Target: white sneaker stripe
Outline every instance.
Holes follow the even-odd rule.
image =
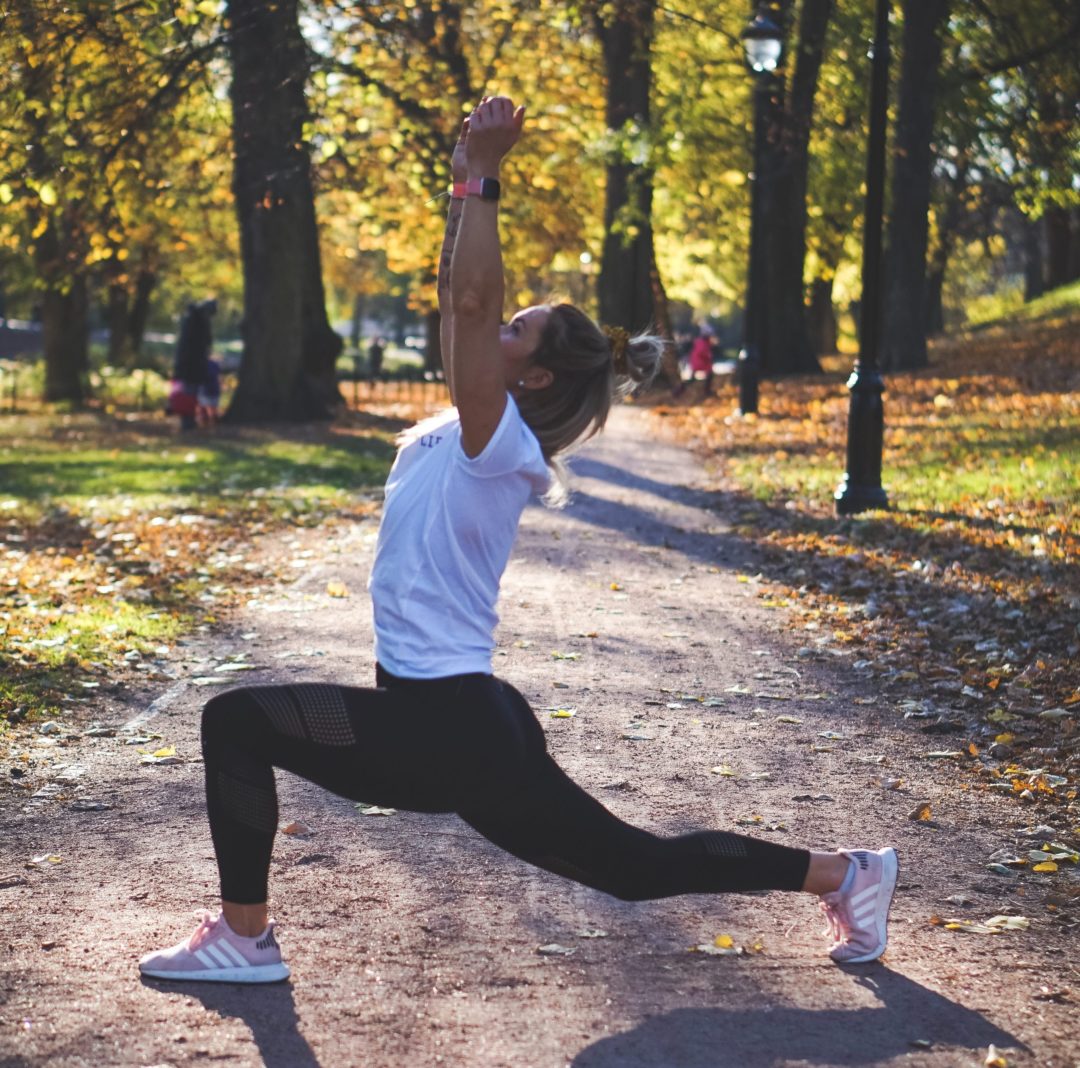
[[[219,963],[203,949],[198,949],[194,951],[194,955],[207,969],[214,970],[220,967]]]
[[[205,945],[205,952],[212,957],[219,967],[228,968],[233,966],[233,963],[226,954],[223,953],[220,945],[211,944]]]
[[[876,885],[868,887],[858,894],[851,898],[851,904],[853,908],[865,899],[876,895],[878,891],[878,886]]]
[[[249,963],[239,951],[230,943],[226,941],[222,941],[214,946],[224,954],[229,957],[234,965],[241,967],[248,967]]]

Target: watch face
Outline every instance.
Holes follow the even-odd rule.
[[[484,178],[480,180],[480,195],[482,199],[489,200],[498,200],[500,195],[500,185],[497,179]]]

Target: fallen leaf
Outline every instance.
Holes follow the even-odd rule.
[[[343,582],[336,580],[330,580],[327,585],[326,591],[329,596],[337,598],[345,598],[349,596],[349,591],[347,587]]]
[[[541,955],[550,956],[567,956],[571,955],[575,952],[574,948],[565,946],[557,943],[549,943],[549,944],[538,946],[536,952]]]
[[[312,835],[314,832],[309,826],[299,821],[293,821],[280,828],[280,833],[291,836],[303,837]]]
[[[919,805],[907,814],[908,819],[914,821],[930,821],[932,817],[931,805],[927,801]]]
[[[366,804],[361,802],[354,805],[361,815],[368,816],[391,816],[397,813],[397,809]]]
[[[1008,1068],[1008,1063],[1006,1058],[997,1049],[992,1043],[988,1049],[986,1057],[983,1063],[985,1068]]]

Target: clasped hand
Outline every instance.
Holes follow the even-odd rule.
[[[521,134],[525,110],[524,106],[515,107],[510,98],[497,96],[483,99],[464,122],[452,159],[452,170],[455,181],[470,177],[495,177],[502,159],[514,146]]]

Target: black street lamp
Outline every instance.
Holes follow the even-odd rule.
[[[763,317],[765,305],[761,240],[762,220],[762,183],[767,133],[767,111],[772,88],[773,74],[782,53],[783,37],[780,27],[760,8],[744,30],[742,36],[747,64],[754,73],[753,114],[753,148],[748,278],[743,332],[745,340],[738,359],[739,409],[742,414],[757,413],[760,367],[760,352],[764,331]]]
[[[871,68],[870,110],[867,161],[859,342],[859,355],[847,384],[850,391],[846,473],[835,494],[838,515],[850,515],[871,509],[888,507],[887,495],[881,483],[884,417],[882,397],[884,385],[878,366],[881,313],[882,218],[884,201],[889,50],[889,0],[876,0],[874,37]]]

